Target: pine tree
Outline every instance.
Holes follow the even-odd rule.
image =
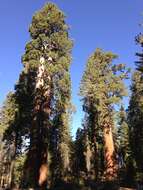
[[[119,144],[120,148],[120,152],[122,155],[124,162],[128,156],[130,150],[129,137],[129,128],[127,122],[127,120],[126,111],[125,111],[123,106],[121,106],[119,113],[119,119],[120,119],[118,124],[119,124],[118,132]]]
[[[21,155],[16,156],[15,161],[13,173],[13,178],[14,188],[15,186],[18,190],[20,188],[22,177],[24,164],[26,157],[26,153],[25,152],[23,153],[19,154]]]
[[[122,105],[119,112],[118,131],[118,139],[119,143],[118,152],[119,160],[120,174],[120,178],[121,182],[128,186],[129,185],[129,181],[132,181],[132,178],[130,174],[131,164],[130,162],[132,158],[132,154],[130,144],[130,137],[129,128],[127,120],[127,115],[126,111],[125,111],[123,106]],[[131,183],[132,185],[132,182]]]
[[[26,161],[25,164],[22,183],[23,187],[30,187],[46,189],[48,177],[50,174],[50,163],[49,163],[51,151],[51,136],[58,136],[56,144],[56,150],[58,146],[60,150],[60,162],[64,164],[61,168],[63,177],[69,169],[69,144],[70,138],[69,129],[69,125],[70,95],[70,83],[69,68],[71,60],[71,54],[72,42],[69,38],[68,33],[68,27],[65,22],[65,16],[54,4],[48,3],[38,12],[34,15],[29,30],[31,37],[31,41],[26,44],[25,53],[22,58],[24,68],[21,74],[17,85],[16,86],[16,95],[19,106],[20,119],[22,123],[19,127],[25,137],[30,139],[30,143]],[[58,134],[50,134],[54,132]]]
[[[105,175],[107,181],[115,180],[117,176],[117,166],[115,153],[115,149],[113,139],[112,129],[114,128],[113,108],[114,104],[119,103],[122,98],[126,93],[125,87],[123,81],[127,76],[128,70],[126,73],[124,64],[116,65],[112,63],[117,56],[110,52],[104,52],[100,49],[96,49],[96,51],[91,55],[89,59],[82,79],[80,93],[83,97],[84,103],[85,106],[85,101],[92,105],[92,110],[94,110],[94,114],[93,121],[91,118],[92,126],[95,130],[98,124],[98,128],[102,130],[104,143],[104,148],[105,170]]]
[[[72,170],[74,177],[74,181],[79,184],[83,184],[85,179],[85,177],[87,170],[86,155],[85,156],[86,152],[86,140],[85,142],[86,133],[85,129],[78,128],[76,134],[76,138],[74,143],[73,156],[74,160],[73,161],[73,166]]]
[[[101,164],[101,157],[100,152],[101,154],[102,141],[100,132],[101,132],[99,127],[98,127],[96,110],[91,101],[85,98],[84,100],[83,109],[84,113],[85,111],[85,116],[82,125],[83,125],[84,137],[83,135],[84,145],[84,150],[83,148],[84,157],[86,165],[86,176],[88,179],[97,180],[99,177],[99,173],[102,171],[99,171],[100,169],[99,165]]]
[[[141,75],[143,71],[143,52],[140,53],[136,53],[136,56],[139,58],[138,61],[135,62],[137,67],[137,70],[141,71]],[[136,36],[135,40],[137,44],[139,44],[143,49],[143,34],[140,33],[140,34]]]
[[[63,72],[60,73],[59,76],[58,80],[54,81],[54,87],[55,91],[53,102],[55,104],[55,108],[53,111],[53,118],[52,123],[53,121],[53,127],[51,133],[53,135],[51,138],[51,146],[52,144],[51,151],[53,148],[52,155],[52,166],[53,174],[52,178],[55,178],[55,183],[60,180],[65,181],[66,181],[68,176],[71,171],[70,164],[70,154],[71,142],[70,127],[70,123],[72,111],[72,107],[70,99],[71,99],[71,85],[69,73],[69,69],[63,68]]]
[[[1,187],[3,183],[4,184],[7,184],[8,187],[11,188],[13,181],[14,174],[13,172],[14,168],[15,158],[17,154],[18,150],[18,145],[17,147],[18,140],[17,121],[17,117],[18,107],[16,103],[16,101],[15,94],[12,92],[10,92],[7,96],[2,108],[1,111],[0,127],[1,131],[1,156],[0,161],[2,165],[1,172]]]
[[[143,85],[140,71],[136,71],[133,76],[131,90],[132,94],[130,99],[128,111],[128,118],[130,137],[130,141],[132,153],[132,160],[135,160],[135,165],[134,163],[135,169],[137,166],[137,170],[138,174],[143,172],[142,163],[143,150],[142,146],[143,140],[143,132],[142,128],[143,116],[143,102],[142,89]]]
[[[132,156],[132,164],[134,167],[134,173],[132,172],[134,176],[133,177],[135,182],[135,174],[136,176],[136,181],[137,179],[142,181],[143,171],[143,166],[142,168],[143,163],[142,162],[143,150],[142,146],[143,140],[143,132],[142,127],[143,119],[143,97],[142,93],[143,85],[143,78],[142,80],[143,72],[143,54],[142,52],[140,53],[136,53],[136,56],[139,58],[137,62],[136,60],[137,71],[134,72],[132,79],[131,92],[131,96],[129,104],[128,113],[128,122],[129,126],[130,140]],[[136,37],[135,41],[142,47],[143,47],[143,35],[141,34],[140,34]]]

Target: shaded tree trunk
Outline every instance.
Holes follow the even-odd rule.
[[[14,137],[13,147],[12,148],[12,153],[11,162],[9,167],[9,171],[8,184],[9,188],[12,188],[14,184],[14,168],[16,155],[17,142],[16,144],[17,140],[16,136],[17,136],[16,134]]]
[[[40,143],[40,162],[39,173],[39,177],[38,181],[39,185],[42,189],[45,189],[47,185],[48,171],[48,159],[49,145],[50,125],[49,118],[51,110],[50,108],[51,92],[51,88],[50,86],[46,89],[45,90],[44,97],[44,101],[43,101],[41,110],[42,118],[43,121],[42,122],[41,132]]]
[[[46,189],[47,185],[48,169],[48,142],[49,130],[50,126],[49,123],[50,108],[51,92],[50,85],[46,86],[44,83],[45,75],[45,69],[43,65],[41,64],[38,69],[37,76],[37,78],[35,88],[36,88],[35,95],[33,114],[32,125],[31,123],[30,142],[30,146],[25,165],[25,168],[26,174],[23,175],[26,177],[25,183],[24,187],[31,187],[43,189]],[[47,76],[47,77],[50,82],[50,77]]]
[[[27,157],[24,168],[23,179],[24,177],[22,186],[25,188],[30,187],[37,188],[38,186],[39,169],[40,165],[40,154],[39,156],[40,150],[40,142],[39,144],[40,136],[40,115],[39,110],[40,112],[40,106],[37,98],[35,105],[36,104],[33,111],[33,116],[30,133],[30,144],[29,151],[27,155]]]
[[[99,176],[99,160],[98,155],[99,157],[98,152],[98,147],[95,132],[93,139],[93,143],[94,141],[93,145],[94,159],[94,169],[95,179],[98,180]]]

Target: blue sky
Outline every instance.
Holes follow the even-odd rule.
[[[90,54],[98,47],[111,51],[119,55],[117,62],[126,63],[128,67],[134,68],[134,61],[136,60],[135,53],[139,49],[134,41],[134,37],[142,30],[139,26],[143,19],[142,15],[143,11],[143,0],[133,0],[135,1],[127,0],[50,0],[57,4],[65,13],[67,17],[67,22],[70,26],[70,35],[74,42],[73,53],[73,60],[71,68],[72,88],[72,97],[73,103],[78,111],[74,114],[72,128],[72,134],[74,135],[77,128],[81,126],[81,120],[83,116],[81,103],[78,95],[80,80],[87,60]],[[0,5],[0,71],[0,104],[2,104],[7,93],[11,90],[13,90],[14,85],[18,79],[19,74],[22,69],[21,56],[24,52],[26,42],[30,39],[29,36],[28,29],[34,12],[38,10],[48,1],[42,0],[1,0]]]

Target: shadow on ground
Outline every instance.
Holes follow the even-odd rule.
[[[109,182],[105,182],[107,183],[89,183],[84,186],[81,185],[81,186],[74,184],[60,184],[56,187],[49,190],[135,190],[134,188],[120,187],[119,186],[117,183]]]

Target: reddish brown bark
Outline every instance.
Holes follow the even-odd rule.
[[[36,188],[42,189],[46,189],[47,184],[48,170],[48,135],[50,126],[49,125],[49,117],[51,109],[50,110],[51,92],[51,88],[49,84],[46,89],[44,85],[45,73],[45,69],[43,65],[38,67],[40,68],[39,69],[37,74],[36,87],[35,99],[34,101],[33,118],[31,123],[30,140],[30,147],[29,151],[25,165],[25,170],[24,179],[26,176],[26,181],[27,185]]]
[[[103,134],[104,136],[104,150],[105,162],[106,166],[105,173],[105,177],[107,181],[112,181],[116,179],[117,175],[117,165],[115,157],[115,151],[113,139],[112,129],[109,125],[109,128],[108,126],[104,126]]]
[[[38,174],[38,186],[41,188],[39,189],[45,190],[47,186],[48,182],[48,174],[49,170],[48,166],[49,168],[48,161],[48,146],[45,142],[44,144],[44,137],[42,142],[41,140],[41,144],[40,155],[41,153],[40,158],[40,164],[38,170],[39,168],[38,172],[39,176]]]

